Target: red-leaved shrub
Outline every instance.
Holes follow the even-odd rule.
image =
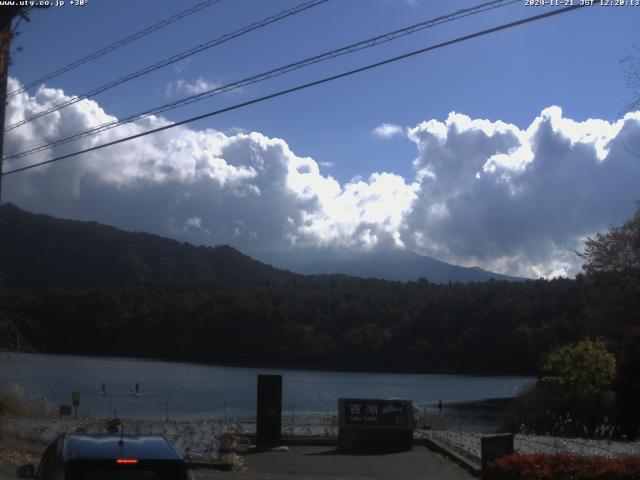
[[[569,453],[538,453],[536,454],[512,454],[488,463],[483,478],[490,480],[640,480],[640,456],[625,455],[612,458],[596,456],[586,456]]]

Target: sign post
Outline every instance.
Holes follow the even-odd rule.
[[[62,416],[70,416],[71,414],[71,410],[72,410],[70,405],[60,405],[59,408],[59,415]]]
[[[72,392],[72,404],[74,407],[75,416],[77,417],[78,415],[78,408],[80,401],[80,392]]]
[[[72,410],[70,405],[60,405],[59,408],[60,424],[61,432],[65,431],[64,430],[64,426],[63,417],[66,416],[70,416],[71,414],[71,410]]]

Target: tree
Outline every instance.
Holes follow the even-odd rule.
[[[610,389],[615,378],[616,368],[616,360],[614,355],[608,352],[607,348],[602,340],[593,341],[589,339],[585,339],[573,344],[564,346],[550,353],[547,357],[542,369],[543,374],[540,380],[545,384],[550,385],[559,390],[586,396],[597,396]]]
[[[638,209],[633,216],[618,227],[610,227],[608,231],[586,240],[584,252],[578,254],[585,260],[583,268],[587,275],[584,279],[590,290],[591,306],[587,312],[593,324],[601,326],[593,334],[607,339],[614,350],[619,352],[631,329],[640,325],[640,203],[638,203]]]
[[[615,395],[612,389],[616,374],[616,360],[614,355],[610,353],[602,340],[585,339],[576,343],[561,347],[548,355],[542,369],[542,375],[539,381],[541,387],[551,392],[549,410],[559,418],[565,418],[572,433],[581,432],[589,436],[598,436],[612,433],[612,428],[608,422],[613,418]]]
[[[588,275],[599,272],[626,272],[633,271],[636,275],[640,269],[640,206],[633,216],[619,227],[610,227],[607,233],[597,233],[594,238],[588,238],[585,242],[585,251],[577,254],[586,261],[583,268]]]
[[[608,352],[603,341],[586,339],[573,344],[566,345],[551,352],[546,358],[537,382],[519,395],[510,408],[503,420],[501,429],[505,431],[557,435],[573,435],[595,437],[609,437],[618,432],[611,422],[615,415],[615,395],[613,387],[616,376],[616,361],[614,355]]]
[[[33,352],[37,351],[31,340],[36,337],[44,337],[47,333],[45,329],[38,323],[11,313],[4,311],[0,311],[0,351],[17,352],[24,351]]]

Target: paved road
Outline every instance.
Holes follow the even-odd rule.
[[[14,466],[6,465],[0,465],[0,480],[13,480],[17,478],[19,478],[15,474],[15,468]]]
[[[448,460],[423,447],[415,447],[414,451],[380,455],[356,455],[338,454],[333,447],[291,447],[289,452],[267,452],[248,455],[248,470],[242,473],[195,470],[194,475],[197,480],[221,479],[236,480],[291,480],[295,479],[324,480],[349,480],[388,479],[400,480],[429,479],[456,480],[475,478],[467,472]]]
[[[223,472],[208,470],[193,470],[195,480],[211,480],[215,479],[230,480],[292,480],[296,479],[313,480],[367,480],[372,479],[415,480],[419,479],[456,480],[475,478],[450,461],[432,452],[424,447],[415,447],[414,451],[380,455],[350,455],[337,453],[333,447],[300,447],[290,447],[289,452],[266,452],[247,455],[248,470],[244,472]],[[17,478],[14,468],[5,465],[0,467],[0,480],[13,480]]]

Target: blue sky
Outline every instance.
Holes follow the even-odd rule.
[[[393,174],[408,184],[424,185],[424,169],[433,167],[427,140],[416,130],[412,139],[407,130],[430,120],[445,122],[451,112],[494,122],[503,122],[524,131],[550,106],[560,106],[563,117],[580,123],[592,118],[614,123],[633,93],[627,88],[621,62],[640,41],[640,7],[595,7],[575,11],[445,48],[332,83],[198,122],[188,127],[196,132],[211,128],[231,136],[239,132],[258,132],[269,139],[283,139],[296,157],[314,159],[324,177],[334,179],[342,189],[374,174]],[[97,96],[94,100],[105,113],[119,117],[176,99],[198,82],[225,84],[274,67],[479,3],[465,0],[333,0],[192,57],[187,61],[161,70]],[[32,13],[32,23],[20,25],[21,34],[13,43],[24,50],[15,55],[10,75],[20,83],[29,81],[198,2],[162,0],[91,0],[83,7],[66,6]],[[47,83],[68,95],[77,95],[130,72],[300,3],[292,0],[225,0],[215,5]],[[440,42],[552,8],[525,6],[523,2],[432,28],[393,42],[338,59],[164,114],[166,119],[174,121]],[[464,264],[478,264],[506,272],[524,274],[575,273],[577,263],[567,264],[567,253],[589,233],[629,216],[638,193],[631,187],[624,198],[600,200],[616,205],[588,224],[582,224],[568,237],[552,241],[547,260],[536,257],[524,271],[516,266],[526,246],[489,256],[469,248],[445,249],[435,237],[412,250]],[[10,199],[29,207],[57,214],[119,223],[99,208],[82,211],[65,201],[55,208],[44,193],[38,201],[24,193],[28,190],[21,182]],[[382,124],[397,125],[399,134],[385,138],[373,132]],[[191,239],[197,243],[234,242],[239,236]],[[159,233],[182,236],[165,225],[139,225]],[[444,202],[431,200],[429,216]],[[255,253],[259,251],[241,241],[237,245]],[[122,221],[119,226],[135,228],[135,221]],[[628,157],[625,161],[635,173],[636,164]],[[239,212],[233,222],[247,223]],[[460,229],[447,230],[454,240]],[[246,230],[260,237],[260,228]],[[203,212],[188,218],[205,219]],[[408,244],[396,238],[395,246]],[[561,248],[565,254],[552,257]],[[492,248],[501,242],[491,239]]]
[[[592,7],[452,46],[351,78],[201,122],[198,127],[208,126],[223,130],[236,127],[286,139],[296,153],[336,164],[331,173],[341,180],[382,170],[408,174],[409,162],[399,160],[413,159],[415,148],[405,140],[372,142],[371,130],[383,122],[411,126],[428,117],[443,119],[453,110],[476,118],[499,119],[525,128],[545,106],[560,105],[569,117],[580,120],[592,117],[614,120],[632,95],[625,86],[620,60],[629,55],[640,37],[640,7]],[[476,4],[481,2],[424,0],[332,0],[327,3],[192,57],[177,69],[169,67],[95,97],[106,111],[119,117],[166,101],[166,84],[183,78],[190,83],[199,78],[221,85],[287,63]],[[16,42],[25,52],[16,56],[11,72],[18,79],[28,81],[196,3],[163,0],[91,1],[86,6],[57,8],[32,13],[33,23],[24,25]],[[274,0],[262,1],[226,0],[48,83],[76,95],[140,68],[302,2]],[[520,17],[543,12],[542,7],[525,7],[519,3],[423,31],[398,41],[321,65],[282,79],[247,88],[240,94],[210,100],[166,114],[169,119],[178,120],[224,105],[439,42]]]

